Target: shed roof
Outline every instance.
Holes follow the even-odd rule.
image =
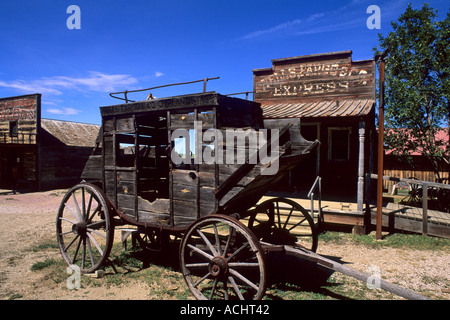
[[[310,117],[341,117],[364,116],[368,115],[374,107],[375,100],[369,99],[361,99],[359,100],[336,100],[307,102],[285,103],[265,104],[261,105],[264,118],[292,118],[303,117],[301,118]]]
[[[56,120],[45,119],[41,119],[41,128],[59,140],[63,143],[68,146],[91,147],[95,146],[95,142],[101,126],[99,125],[82,123]]]

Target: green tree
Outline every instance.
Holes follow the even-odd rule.
[[[447,139],[438,138],[438,132],[445,127],[450,131],[450,118],[450,12],[447,12],[446,19],[437,22],[437,12],[426,4],[419,10],[413,9],[411,3],[397,21],[391,23],[393,30],[385,37],[379,34],[379,47],[374,49],[377,55],[387,50],[385,76],[385,141],[389,148],[394,154],[406,157],[412,152],[418,152],[427,158],[433,165],[436,176],[438,179],[438,162],[443,161],[449,163],[449,157],[450,148],[448,140],[449,131],[447,131]]]

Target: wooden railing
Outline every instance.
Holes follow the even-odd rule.
[[[428,233],[428,211],[429,189],[434,188],[442,189],[450,191],[450,185],[441,183],[426,181],[411,179],[400,178],[385,176],[383,176],[383,180],[387,180],[397,182],[395,183],[401,182],[405,182],[411,185],[420,185],[421,187],[422,209],[423,213],[422,220],[423,225],[422,226],[422,234],[427,235]],[[378,174],[370,174],[370,178],[374,179],[378,179]]]

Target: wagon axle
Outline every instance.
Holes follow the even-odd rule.
[[[77,223],[72,226],[72,232],[77,235],[82,236],[80,237],[85,238],[87,234],[87,223],[83,221],[78,223]]]

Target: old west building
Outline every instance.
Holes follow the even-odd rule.
[[[365,173],[372,172],[375,158],[373,144],[376,139],[375,124],[375,60],[352,61],[352,50],[292,57],[272,60],[272,67],[253,70],[254,86],[254,100],[262,104],[263,114],[266,119],[278,119],[301,118],[301,134],[308,140],[320,140],[320,146],[315,155],[306,160],[291,172],[289,180],[284,183],[286,191],[308,190],[317,176],[322,177],[322,196],[329,197],[337,196],[341,199],[346,198],[357,202],[358,212],[362,213],[363,209],[365,182]]]
[[[96,125],[46,119],[41,119],[41,93],[0,99],[0,188],[42,190],[47,189],[68,187],[79,181],[81,173],[94,145],[100,126]]]

